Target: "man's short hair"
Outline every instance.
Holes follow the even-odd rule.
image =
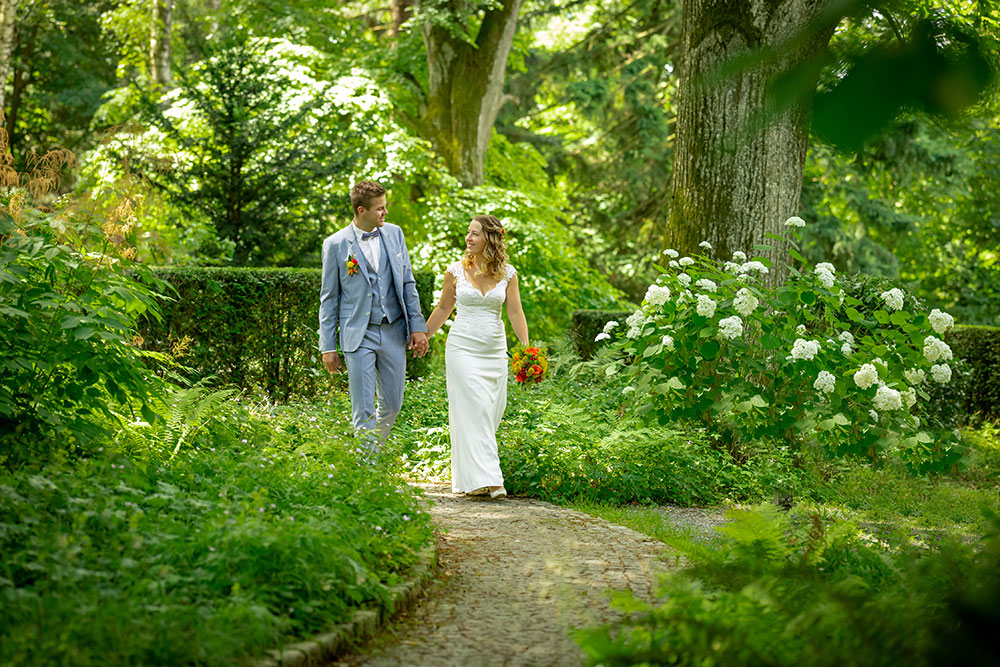
[[[359,181],[352,187],[350,195],[351,199],[352,215],[356,215],[359,206],[370,209],[373,200],[386,194],[386,189],[378,183],[373,181]]]

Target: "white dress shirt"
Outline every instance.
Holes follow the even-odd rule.
[[[365,232],[356,225],[352,223],[352,227],[363,253],[369,264],[376,273],[379,269],[379,261],[381,253],[381,236],[377,235],[363,240],[362,236]],[[376,227],[375,232],[380,228]]]

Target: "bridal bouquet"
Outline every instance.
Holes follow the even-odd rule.
[[[545,353],[537,347],[518,348],[513,351],[511,365],[516,381],[523,385],[530,382],[540,383],[548,369],[548,362]]]

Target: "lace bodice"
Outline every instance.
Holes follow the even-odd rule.
[[[506,276],[484,294],[467,279],[461,262],[455,262],[446,269],[456,278],[456,317],[450,330],[483,337],[503,334],[503,325],[501,317],[501,309],[505,301],[507,284],[517,271],[508,263],[505,268]]]

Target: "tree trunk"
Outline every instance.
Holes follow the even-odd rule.
[[[502,95],[506,64],[516,29],[521,0],[503,0],[502,5],[486,12],[474,44],[470,44],[455,37],[444,27],[426,24],[422,27],[427,53],[429,90],[426,107],[421,120],[425,134],[438,154],[442,156],[449,171],[466,187],[482,184],[486,151],[497,115],[505,100]],[[457,21],[464,21],[458,9],[452,6]]]
[[[0,111],[4,110],[6,83],[10,68],[11,55],[14,41],[14,34],[15,20],[18,0],[0,0]]]
[[[393,0],[391,11],[391,25],[390,34],[393,39],[398,37],[401,27],[412,15],[412,10],[413,0]]]
[[[156,83],[165,88],[169,87],[171,80],[171,44],[173,0],[152,0],[152,15],[150,39],[150,72],[152,80]]]
[[[713,245],[716,258],[729,259],[734,251],[752,252],[755,243],[770,243],[764,235],[781,231],[784,220],[798,212],[808,136],[811,96],[788,104],[777,104],[769,89],[775,77],[816,54],[829,42],[834,25],[817,26],[826,2],[822,0],[752,0],[737,4],[722,0],[684,0],[675,148],[666,243],[684,253],[694,252],[705,239]],[[782,57],[760,58],[730,74],[719,75],[719,67],[756,49],[774,49]],[[776,281],[784,272],[784,249],[777,248],[769,253],[753,252],[776,262],[770,276]],[[815,90],[814,78],[807,89]]]

